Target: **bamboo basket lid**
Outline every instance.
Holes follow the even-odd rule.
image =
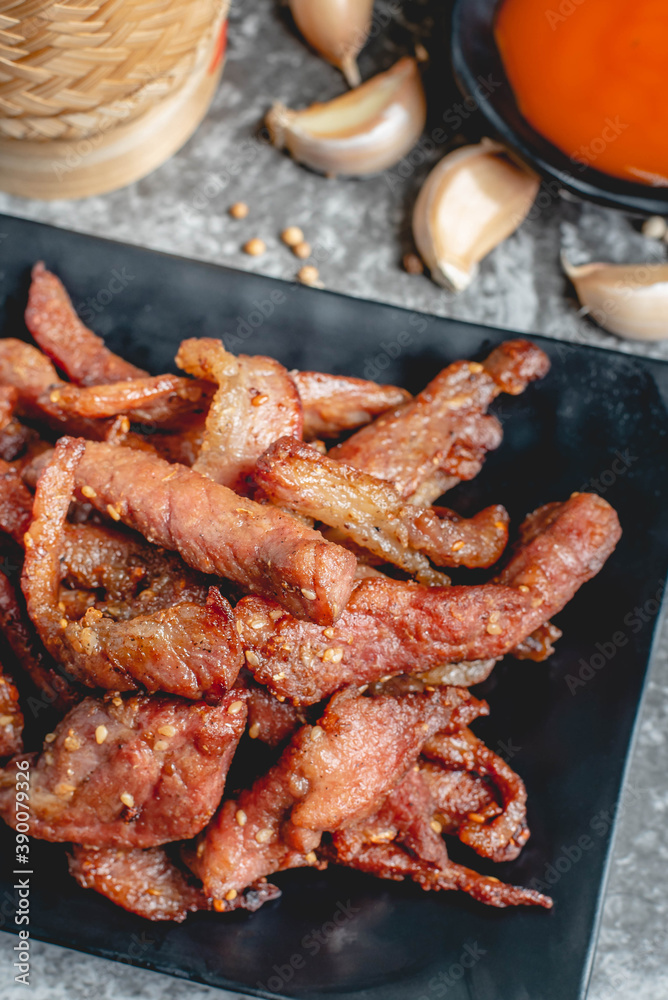
[[[10,193],[41,198],[80,197],[116,188],[145,175],[171,155],[192,133],[207,110],[221,72],[229,0],[0,0],[0,187]]]

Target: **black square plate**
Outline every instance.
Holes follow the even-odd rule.
[[[618,509],[625,535],[600,576],[584,587],[557,620],[565,634],[547,665],[505,660],[482,689],[493,711],[475,730],[527,780],[532,837],[518,862],[490,867],[457,843],[452,856],[508,881],[545,888],[555,899],[554,910],[491,910],[455,894],[427,894],[412,885],[388,883],[345,870],[290,872],[278,877],[285,894],[254,915],[193,914],[183,925],[153,924],[131,916],[68,878],[62,847],[34,844],[31,934],[37,938],[217,986],[263,996],[315,998],[331,992],[343,1000],[545,1000],[573,1000],[582,995],[589,973],[616,810],[651,649],[668,559],[668,506],[666,499],[668,365],[587,347],[536,339],[554,361],[550,376],[517,399],[503,398],[496,407],[506,438],[477,479],[448,496],[448,502],[467,514],[491,502],[505,503],[516,525],[526,511],[579,490],[597,490]],[[230,350],[274,355],[288,366],[373,377],[419,389],[448,361],[481,357],[507,332],[445,320],[71,233],[11,218],[0,218],[3,334],[22,336],[30,265],[41,258],[62,277],[83,317],[123,355],[156,373],[170,368],[178,341],[190,335],[222,336]],[[2,925],[11,931],[10,835],[3,834]]]

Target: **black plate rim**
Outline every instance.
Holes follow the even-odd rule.
[[[326,289],[313,289],[296,282],[243,270],[223,264],[192,258],[75,230],[69,230],[21,216],[0,212],[0,227],[5,219],[57,233],[66,233],[96,243],[131,249],[208,269],[216,273],[222,270],[232,275],[247,277],[294,289],[301,295],[310,297],[322,294],[354,303],[370,304],[377,308],[424,316],[430,319],[489,331],[492,338],[511,336],[514,330],[445,317],[415,309],[349,295]],[[664,592],[660,610],[652,625],[651,641],[644,667],[644,676],[638,696],[633,723],[617,787],[615,810],[595,902],[595,909],[577,999],[584,1000],[591,977],[611,867],[611,861],[618,834],[619,810],[633,756],[638,742],[641,719],[651,675],[651,668],[660,641],[662,619],[668,609],[668,592]],[[211,988],[225,988],[246,996],[267,998],[295,996],[262,990],[222,977],[218,980],[225,985],[217,987],[196,971],[179,970],[148,957],[138,960],[120,955],[102,946],[80,944],[66,934],[35,933],[30,936],[46,943],[128,965],[139,967],[188,982],[200,983]],[[553,348],[562,344],[575,350],[617,356],[622,355],[647,370],[655,383],[654,372],[668,373],[668,361],[660,358],[648,358],[602,346],[559,340],[539,334],[514,332]],[[17,934],[19,929],[10,924],[2,928],[5,933]],[[322,996],[336,995],[331,991],[322,990]],[[668,413],[664,399],[664,410]]]
[[[499,138],[541,174],[558,182],[560,186],[580,198],[607,207],[623,210],[639,216],[665,215],[668,210],[668,188],[654,188],[618,178],[586,166],[578,178],[559,164],[570,162],[566,155],[532,127],[520,113],[511,96],[518,117],[522,118],[529,141],[525,141],[509,123],[491,98],[478,102],[479,109]],[[463,41],[471,11],[470,0],[456,0],[452,18],[451,41],[451,56],[456,82],[465,97],[473,94],[477,80],[467,58]],[[493,34],[485,41],[498,53]],[[505,90],[512,96],[512,89],[504,74]],[[502,0],[486,0],[496,10]]]
[[[581,349],[614,356],[622,355],[630,361],[668,371],[668,359],[649,357],[601,345],[585,343],[575,340],[561,340],[538,333],[517,331],[511,328],[493,326],[485,323],[444,316],[424,310],[366,298],[327,288],[320,289],[309,287],[296,280],[290,280],[234,267],[228,264],[206,260],[195,257],[191,258],[175,253],[73,229],[68,229],[19,215],[0,212],[0,226],[5,218],[55,232],[63,232],[87,239],[117,247],[134,249],[175,261],[193,263],[214,271],[223,271],[230,274],[250,277],[269,282],[281,287],[287,287],[306,297],[322,295],[351,302],[369,304],[384,309],[399,311],[408,315],[415,314],[431,319],[479,329],[487,329],[493,334],[512,335],[538,341],[545,345],[561,345],[565,349]],[[638,341],[650,345],[653,341]]]

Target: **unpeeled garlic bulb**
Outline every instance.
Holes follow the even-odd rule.
[[[326,103],[317,103],[301,111],[291,110],[280,104],[275,105],[266,117],[266,122],[273,144],[279,148],[286,148],[298,162],[331,176],[339,175],[360,176],[381,171],[393,165],[404,157],[417,141],[423,129],[426,118],[426,101],[419,71],[415,59],[404,57],[389,70],[374,77],[355,89]]]
[[[373,0],[290,0],[290,8],[297,27],[305,38],[319,54],[342,71],[350,87],[356,87],[361,83],[356,58],[367,41],[372,22]]]
[[[580,303],[597,323],[605,329],[624,338],[639,340],[658,340],[668,338],[668,264],[643,264],[621,265],[596,263],[574,266],[562,255],[564,270],[575,287]]]
[[[447,288],[459,291],[467,287],[476,274],[478,262],[515,230],[525,218],[535,200],[540,182],[535,174],[512,159],[502,145],[484,138],[480,144],[462,147],[446,155],[429,174],[420,191],[413,213],[413,233],[417,248],[433,279]]]

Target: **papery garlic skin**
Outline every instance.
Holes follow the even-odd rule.
[[[484,138],[480,144],[459,148],[446,155],[429,174],[420,191],[413,213],[413,234],[417,248],[433,279],[444,287],[456,291],[464,290],[476,275],[479,261],[517,229],[528,213],[537,195],[540,183],[538,176],[511,158],[504,146]]]
[[[301,112],[276,104],[265,119],[273,144],[279,148],[286,148],[298,162],[329,176],[362,176],[379,172],[394,165],[406,155],[419,139],[426,121],[426,102],[420,74],[415,59],[401,58],[391,69],[372,78],[360,86],[329,102],[315,104]]]
[[[290,0],[290,9],[297,26],[308,43],[330,63],[340,69],[351,87],[357,87],[361,81],[356,61],[357,56],[366,43],[372,25],[373,0]]]
[[[621,337],[634,340],[659,340],[668,338],[668,264],[643,264],[621,265],[596,263],[574,266],[562,255],[562,264],[567,275],[575,287],[580,302],[587,312],[601,327]]]

